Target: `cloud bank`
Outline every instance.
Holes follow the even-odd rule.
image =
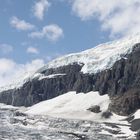
[[[101,22],[102,30],[108,31],[109,29],[111,36],[115,36],[119,35],[124,36],[137,33],[138,32],[140,32],[140,18],[138,18],[140,14],[140,1],[138,0],[128,0],[124,1],[120,0],[104,0],[106,1],[100,0],[71,0],[72,8],[73,12],[79,17],[82,19],[80,20],[92,20],[97,19]]]
[[[13,82],[18,81],[16,80],[25,78],[32,73],[33,73],[39,68],[43,66],[44,66],[44,60],[40,59],[36,59],[31,61],[32,62],[28,62],[25,64],[19,64],[14,61],[10,59],[2,58],[0,58],[0,87],[10,84]]]

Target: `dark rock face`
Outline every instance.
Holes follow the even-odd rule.
[[[80,71],[82,67],[82,65],[74,64],[72,65],[70,65],[62,67],[55,69],[47,69],[46,71],[42,71],[41,73],[46,75],[62,73],[66,74],[67,75],[63,75],[57,76],[53,78],[47,78],[40,80],[37,78],[34,79],[25,83],[21,88],[16,90],[16,89],[5,91],[1,93],[0,94],[0,102],[17,106],[29,106],[44,100],[51,99],[67,92],[69,91],[86,92],[84,93],[91,91],[93,83],[92,82],[92,76],[82,74]]]
[[[133,52],[127,56],[127,59],[122,59],[114,64],[113,68],[112,69],[105,72],[106,74],[104,75],[105,79],[103,83],[103,88],[98,90],[101,92],[99,93],[105,93],[109,94],[111,99],[111,103],[109,107],[110,110],[118,114],[122,115],[126,115],[130,114],[134,112],[138,109],[140,108],[140,44],[137,44],[134,48]]]
[[[101,94],[108,94],[112,97],[115,95],[124,95],[124,93],[129,92],[129,91],[134,93],[134,92],[136,93],[140,91],[140,44],[137,44],[134,48],[132,53],[126,56],[124,56],[128,59],[123,58],[115,63],[112,69],[104,71],[100,73],[98,73],[96,81],[96,85],[98,91],[99,90]]]
[[[128,115],[135,112],[136,110],[140,108],[140,92],[135,90],[133,91],[129,90],[129,91],[124,93],[124,95],[122,95],[116,96],[111,98],[111,104],[109,105],[109,109],[114,112],[121,115]]]
[[[50,99],[65,93],[69,91],[77,91],[77,93],[81,92],[98,91],[102,95],[106,94],[110,95],[111,103],[109,106],[109,110],[121,115],[127,115],[133,113],[135,110],[140,108],[140,44],[136,44],[131,54],[128,55],[123,58],[115,63],[111,69],[106,70],[99,73],[90,75],[88,74],[84,74],[80,72],[83,64],[80,65],[75,63],[70,65],[65,66],[54,69],[48,69],[39,72],[46,76],[53,74],[66,74],[64,75],[57,76],[53,78],[46,78],[39,81],[36,77],[32,80],[27,82],[19,89],[15,89],[4,91],[0,93],[0,102],[17,106],[29,106],[44,100]],[[94,98],[93,101],[94,103]]]

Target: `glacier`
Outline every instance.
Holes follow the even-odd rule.
[[[117,40],[113,41],[96,46],[91,49],[79,53],[75,53],[63,56],[54,60],[50,62],[45,66],[36,72],[44,71],[43,70],[51,68],[55,68],[71,64],[76,63],[80,64],[84,64],[84,66],[82,68],[81,72],[85,73],[89,73],[89,74],[93,73],[97,73],[107,69],[110,69],[116,61],[120,60],[121,58],[128,59],[124,56],[126,56],[126,54],[130,54],[132,52],[134,45],[140,42],[140,35],[138,34],[134,36],[131,36],[127,37]]]
[[[0,120],[1,124],[0,137],[3,139],[22,139],[20,140],[29,139],[33,139],[37,138],[43,140],[55,139],[68,140],[74,139],[73,140],[79,139],[88,140],[86,139],[95,140],[99,139],[110,140],[119,140],[127,139],[131,140],[135,139],[136,132],[130,129],[131,125],[127,120],[129,118],[125,117],[119,116],[113,113],[110,118],[103,118],[102,113],[106,111],[110,102],[108,95],[99,96],[98,91],[94,92],[90,92],[86,94],[82,93],[76,94],[75,90],[55,98],[45,101],[39,103],[27,108],[21,107],[16,107],[0,104]],[[106,43],[97,46],[83,52],[70,54],[53,60],[43,67],[32,72],[28,72],[22,77],[16,78],[15,82],[8,85],[0,88],[0,91],[16,88],[20,88],[26,82],[35,79],[33,78],[38,78],[38,80],[54,78],[58,76],[62,76],[66,75],[63,73],[48,75],[41,74],[43,70],[54,68],[62,67],[70,64],[77,63],[82,65],[81,73],[95,74],[104,70],[111,69],[114,63],[122,58],[127,59],[126,55],[131,53],[134,47],[134,45],[140,42],[140,35],[136,35],[134,36],[130,36],[119,40]],[[101,109],[101,113],[94,113],[87,110],[90,106],[98,105]],[[140,109],[136,113],[131,116],[135,119],[140,119]],[[16,115],[18,111],[20,115]]]

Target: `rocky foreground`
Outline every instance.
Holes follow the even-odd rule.
[[[124,133],[130,127],[132,126],[129,125],[123,125],[112,123],[106,123],[102,122],[102,123],[90,121],[82,120],[74,120],[55,118],[50,117],[46,116],[33,116],[25,114],[21,112],[21,109],[2,105],[0,108],[0,139],[3,140],[55,140],[127,140],[125,139],[131,140],[135,140],[135,132],[131,134],[126,134]],[[124,129],[126,130],[123,132],[123,128]]]

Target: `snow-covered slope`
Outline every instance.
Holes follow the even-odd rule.
[[[139,35],[131,36],[127,37],[119,40],[107,43],[102,44],[85,51],[79,53],[75,53],[64,56],[54,60],[49,63],[43,68],[41,68],[38,72],[45,70],[43,69],[51,68],[55,68],[66,65],[74,63],[79,63],[79,64],[83,63],[84,65],[81,71],[84,73],[96,73],[106,69],[108,69],[112,67],[114,63],[123,57],[127,54],[131,53],[133,47],[136,43],[140,43],[140,35],[138,34]]]
[[[67,118],[82,119],[90,119],[94,118],[95,120],[95,117],[93,117],[93,113],[92,113],[89,111],[87,109],[94,105],[99,105],[102,111],[106,111],[108,107],[109,102],[109,98],[108,95],[100,96],[98,92],[90,92],[86,94],[82,93],[76,94],[76,92],[69,92],[65,94],[49,100],[41,102],[31,107],[29,107],[27,112],[25,113],[29,114],[48,115],[55,117]],[[98,117],[102,115],[100,115],[95,116]]]
[[[98,92],[90,92],[86,94],[82,93],[76,94],[76,92],[69,92],[65,94],[49,100],[41,102],[31,107],[30,106],[26,112],[27,114],[38,115],[46,115],[54,117],[62,118],[79,119],[98,121],[104,121],[101,114],[106,111],[107,111],[109,103],[110,103],[109,96],[107,95],[100,96]],[[95,105],[101,106],[100,107],[101,112],[99,113],[94,113],[90,111],[86,110],[89,108]],[[116,122],[117,120],[125,118],[114,114],[111,119],[108,120],[111,121],[112,121]]]

